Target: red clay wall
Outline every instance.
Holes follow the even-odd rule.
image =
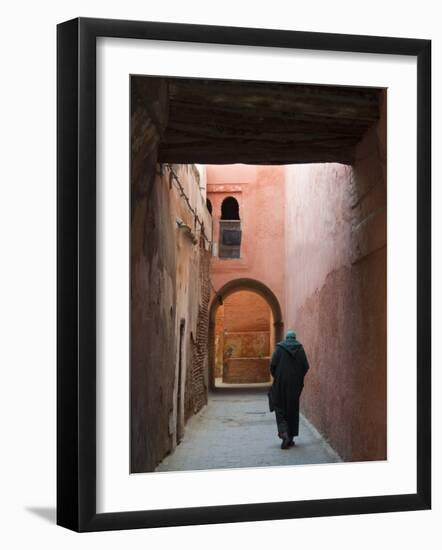
[[[225,364],[223,372],[223,382],[230,383],[240,383],[244,384],[269,382],[269,358],[240,358],[228,359]]]
[[[307,376],[302,401],[303,411],[345,460],[386,459],[386,136],[382,126],[386,116],[384,111],[381,122],[369,131],[358,146],[353,167],[336,164],[291,166],[287,168],[286,245],[286,264],[287,328],[293,328],[304,345],[311,367]]]
[[[268,303],[260,296],[254,292],[240,291],[227,297],[224,301],[224,329],[230,332],[253,331],[269,331],[270,309]]]
[[[268,357],[270,353],[270,334],[268,330],[266,331],[231,332],[224,335],[224,349],[228,349],[231,350],[230,357]]]

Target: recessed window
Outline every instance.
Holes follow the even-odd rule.
[[[237,200],[233,197],[228,197],[223,200],[221,208],[221,220],[240,220],[239,213],[239,205]]]
[[[229,259],[240,258],[240,250],[242,233],[241,230],[241,223],[239,215],[239,202],[233,197],[226,197],[221,206],[221,213],[219,239],[219,257],[222,258]]]

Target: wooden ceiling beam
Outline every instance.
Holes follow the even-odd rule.
[[[162,80],[168,91],[168,114],[166,127],[162,129],[158,158],[160,162],[179,163],[225,164],[238,162],[256,164],[283,164],[317,162],[340,162],[348,164],[353,160],[355,147],[365,133],[379,118],[379,89],[315,85],[171,78],[138,77],[144,81],[136,90],[149,89],[149,79]],[[143,94],[137,93],[135,101],[143,101]]]

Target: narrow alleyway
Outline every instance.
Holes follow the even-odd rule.
[[[209,404],[201,413],[191,418],[186,426],[184,438],[174,452],[162,461],[155,471],[174,471],[267,466],[339,462],[340,458],[307,421],[301,416],[299,437],[295,439],[297,446],[287,450],[280,450],[280,441],[277,437],[274,414],[268,411],[266,393],[256,389],[235,390],[216,391],[209,396]]]

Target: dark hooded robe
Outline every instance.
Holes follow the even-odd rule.
[[[302,344],[296,340],[296,336],[291,330],[290,333],[294,336],[289,336],[283,341],[278,343],[271,359],[270,368],[273,378],[273,382],[271,390],[271,397],[275,412],[279,435],[287,433],[290,439],[298,435],[299,429],[299,401],[302,390],[304,386],[304,378],[309,368],[307,358]]]

